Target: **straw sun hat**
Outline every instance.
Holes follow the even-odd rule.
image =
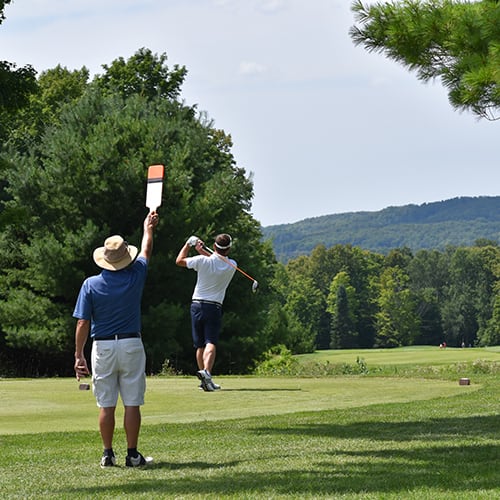
[[[96,264],[100,267],[107,270],[116,271],[120,270],[126,267],[134,260],[137,255],[138,251],[137,247],[130,245],[119,235],[115,235],[107,238],[104,243],[104,246],[94,249],[93,258]]]

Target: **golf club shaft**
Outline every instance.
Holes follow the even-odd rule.
[[[223,256],[217,253],[218,258],[219,257],[225,262],[232,267],[238,271],[246,277],[253,282],[257,281],[248,274],[237,266],[233,264],[230,260]],[[203,248],[207,251],[213,254],[215,252],[214,251],[205,245],[203,245]]]

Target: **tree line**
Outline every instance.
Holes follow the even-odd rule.
[[[482,240],[472,247],[450,247],[445,250],[420,250],[413,254],[408,248],[395,249],[384,255],[348,245],[338,245],[328,248],[319,244],[309,256],[302,256],[292,260],[277,271],[274,284],[278,294],[278,304],[273,310],[276,317],[274,322],[288,332],[287,347],[294,352],[333,348],[387,348],[411,345],[438,345],[444,342],[452,346],[487,346],[500,344],[500,247],[494,242]]]

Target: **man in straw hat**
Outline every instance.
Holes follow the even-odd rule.
[[[89,334],[93,341],[91,357],[93,390],[99,409],[99,427],[104,449],[101,464],[103,468],[117,465],[113,449],[113,437],[115,426],[115,412],[119,393],[124,406],[124,424],[128,450],[125,465],[131,467],[144,466],[153,459],[143,457],[137,450],[138,439],[141,423],[140,406],[144,404],[145,382],[145,364],[146,358],[141,336],[141,300],[153,244],[153,231],[159,222],[157,212],[150,212],[143,222],[143,235],[140,252],[135,246],[129,245],[121,236],[115,235],[106,239],[103,246],[95,250],[93,256],[95,263],[103,270],[100,274],[86,279],[82,284],[73,315],[77,320],[75,335],[75,370],[77,379],[90,374],[83,350]]]
[[[236,262],[231,260],[232,266],[227,262],[232,243],[231,235],[226,234],[219,234],[215,239],[213,254],[205,250],[203,241],[194,236],[190,237],[181,249],[176,259],[176,265],[195,270],[197,274],[197,280],[192,297],[191,309],[192,335],[194,346],[196,350],[196,360],[198,368],[197,375],[201,382],[201,389],[211,392],[221,387],[212,380],[211,372],[216,358],[216,351],[222,324],[222,306],[227,288],[235,272]],[[190,247],[194,247],[200,255],[188,257]]]

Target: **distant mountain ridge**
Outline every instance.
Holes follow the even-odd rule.
[[[412,204],[399,207],[389,207],[376,212],[354,212],[328,215],[306,219],[293,223],[263,227],[264,240],[271,240],[277,259],[284,262],[301,255],[308,255],[317,245],[322,244],[328,248],[337,244],[348,244],[384,254],[395,248],[407,247],[414,251],[421,249],[436,249],[441,250],[449,246],[472,246],[477,240],[485,239],[500,243],[500,196],[482,196],[480,197],[459,197],[448,200],[417,205]]]

